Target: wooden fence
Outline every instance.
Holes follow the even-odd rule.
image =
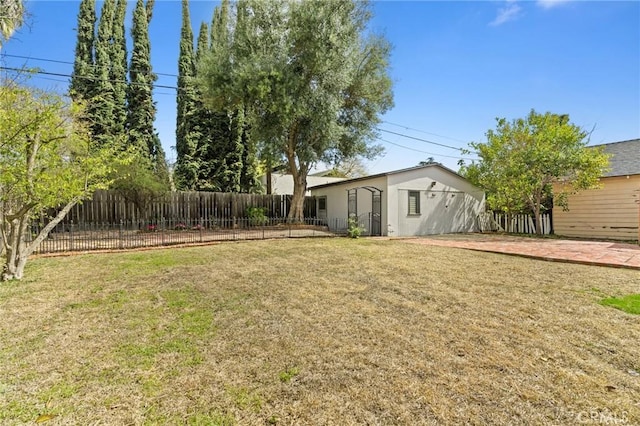
[[[510,215],[497,212],[486,212],[480,214],[478,218],[480,230],[483,232],[490,231],[499,231],[511,233],[530,234],[536,234],[536,229],[535,222],[532,215],[522,214],[514,214]],[[551,213],[543,213],[541,217],[542,234],[547,235],[552,233]]]
[[[163,219],[188,221],[197,220],[222,220],[240,218],[247,218],[247,208],[252,207],[260,207],[266,209],[265,215],[272,218],[279,218],[286,217],[289,211],[291,203],[291,196],[208,192],[172,192],[149,203],[146,214],[140,212],[134,203],[125,199],[122,195],[115,191],[106,190],[94,192],[93,198],[75,206],[64,219],[63,223],[117,223],[143,220],[156,221]],[[306,197],[304,208],[304,217],[311,218],[316,217],[316,206],[315,197]]]

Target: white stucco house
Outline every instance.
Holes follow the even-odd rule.
[[[439,164],[436,163],[394,171],[310,187],[311,195],[316,197],[318,217],[326,220],[330,228],[337,230],[347,229],[348,218],[356,218],[368,235],[399,236],[412,236],[477,231],[477,216],[484,211],[485,201],[484,191],[477,187],[455,172]]]
[[[281,171],[276,171],[271,174],[271,193],[279,195],[293,195],[294,184],[292,175]],[[307,177],[307,187],[308,189],[305,195],[311,195],[309,188],[319,185],[342,181],[346,178],[324,176],[328,172],[324,171],[310,174]],[[267,188],[267,175],[259,177],[264,188]]]

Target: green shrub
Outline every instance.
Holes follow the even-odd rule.
[[[358,219],[350,218],[348,220],[348,226],[347,233],[350,238],[359,238],[366,230],[364,227],[360,226],[357,220]]]
[[[249,219],[250,225],[255,226],[260,226],[264,225],[268,222],[268,218],[266,214],[267,209],[263,207],[248,207],[246,212]]]

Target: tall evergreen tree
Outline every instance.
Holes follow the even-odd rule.
[[[256,192],[261,188],[256,175],[257,167],[256,151],[251,145],[252,141],[248,136],[248,128],[243,105],[236,106],[232,109],[223,108],[211,111],[206,105],[200,106],[203,118],[199,121],[207,127],[202,129],[199,147],[199,153],[201,160],[200,187],[227,192]],[[230,0],[223,0],[220,6],[215,9],[212,23],[210,43],[208,51],[204,48],[205,35],[201,29],[198,46],[196,63],[200,63],[202,58],[210,54],[214,57],[223,59],[215,65],[221,69],[230,69],[231,63],[223,60],[226,56],[222,53],[230,48],[231,36],[229,29],[230,17]]]
[[[177,160],[174,172],[174,180],[177,188],[184,190],[196,190],[199,166],[197,151],[198,145],[198,136],[194,132],[194,123],[197,113],[197,98],[193,80],[195,75],[193,43],[193,35],[189,13],[189,5],[188,0],[182,0],[182,24],[178,65],[176,143]]]
[[[98,32],[95,44],[95,77],[91,99],[90,108],[91,119],[93,123],[92,128],[93,135],[103,144],[113,143],[113,139],[116,135],[115,128],[114,110],[115,102],[111,71],[112,53],[111,45],[112,41],[112,32],[115,9],[115,0],[105,0],[101,12],[98,27]]]
[[[77,30],[77,39],[75,53],[74,67],[71,79],[70,88],[70,95],[75,100],[82,99],[89,100],[93,93],[94,79],[94,46],[96,17],[95,8],[95,0],[82,0],[80,6],[78,17]]]
[[[168,179],[168,173],[165,155],[158,136],[154,128],[156,109],[152,96],[153,84],[157,77],[152,71],[150,59],[150,45],[148,29],[148,15],[143,0],[137,0],[133,15],[133,23],[132,32],[133,47],[129,71],[129,85],[127,93],[127,102],[128,106],[127,125],[129,144],[138,149],[140,153],[148,155],[151,160],[153,170],[159,178]]]
[[[199,161],[199,165],[197,185],[197,190],[210,191],[227,191],[222,183],[216,179],[216,172],[221,162],[217,148],[212,141],[222,138],[213,126],[218,122],[216,119],[216,114],[207,108],[202,101],[202,94],[196,85],[197,102],[196,103],[195,127],[197,138],[197,154]],[[195,64],[197,65],[202,57],[210,50],[209,26],[205,22],[201,23],[197,43],[197,47],[195,57]],[[228,129],[224,136],[227,137]]]
[[[127,52],[125,30],[126,0],[117,0],[116,8],[112,26],[111,55],[112,59],[110,71],[110,76],[113,87],[114,99],[114,130],[117,135],[125,136],[127,113],[126,97],[127,91]]]

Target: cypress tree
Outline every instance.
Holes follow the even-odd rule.
[[[198,138],[194,131],[194,122],[198,111],[196,106],[197,100],[193,79],[195,74],[193,43],[193,35],[189,13],[189,5],[188,0],[182,0],[182,24],[178,65],[177,115],[176,130],[176,144],[177,158],[174,176],[176,187],[183,190],[191,190],[196,189],[199,165],[197,153]]]
[[[113,21],[111,47],[111,55],[112,61],[110,71],[110,78],[113,86],[114,100],[114,132],[118,135],[125,136],[127,113],[126,97],[127,91],[127,51],[125,33],[126,0],[117,0],[115,15]]]
[[[95,10],[95,0],[82,0],[80,4],[77,27],[77,39],[75,51],[74,67],[71,79],[70,88],[70,94],[73,100],[86,99],[90,99],[94,91],[93,88],[94,83],[93,79],[94,73],[94,46],[96,15]]]
[[[129,139],[129,144],[138,149],[141,154],[146,155],[150,158],[153,170],[158,178],[164,179],[168,177],[166,159],[158,136],[154,128],[154,123],[156,112],[155,104],[152,97],[153,84],[157,77],[153,74],[150,59],[150,46],[148,30],[148,15],[143,0],[138,0],[133,14],[133,23],[132,32],[133,47],[129,71],[129,84],[127,92],[127,128]]]
[[[90,112],[93,123],[92,129],[93,135],[103,143],[113,143],[113,136],[115,136],[114,126],[115,122],[114,117],[114,91],[111,79],[111,45],[113,22],[115,10],[115,0],[105,0],[101,12],[98,28],[98,33],[95,45],[95,82],[91,99]]]
[[[208,125],[207,138],[202,138],[200,152],[202,152],[203,162],[207,166],[202,168],[206,173],[200,178],[210,186],[224,192],[248,192],[253,189],[244,184],[254,180],[246,172],[244,161],[250,157],[244,145],[247,139],[245,117],[243,107],[235,110],[224,109],[217,111],[209,111],[209,120],[202,120]],[[215,9],[211,29],[211,36],[209,49],[213,57],[226,58],[225,52],[230,48],[229,17],[230,0],[223,0],[220,6]],[[223,69],[230,67],[228,62],[220,61],[215,65]],[[205,49],[199,46],[198,51],[204,56]],[[202,109],[207,111],[203,105]]]
[[[258,175],[258,156],[256,144],[250,136],[250,127],[245,118],[244,108],[242,114],[243,119],[242,134],[241,140],[243,148],[242,155],[242,169],[240,179],[241,192],[253,193],[262,192],[263,188]]]

